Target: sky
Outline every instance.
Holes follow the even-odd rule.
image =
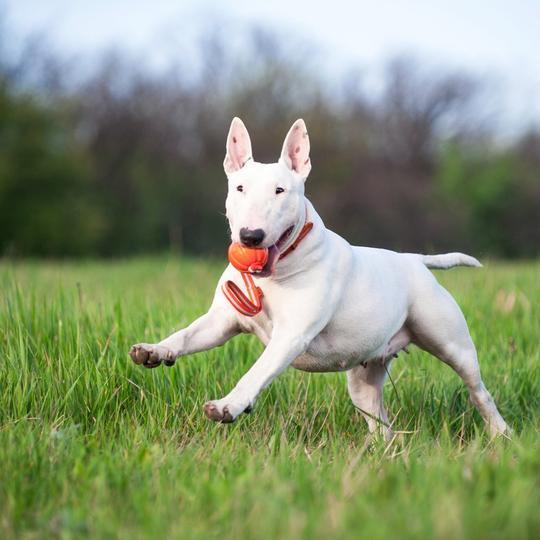
[[[540,121],[540,2],[536,0],[505,1],[501,0],[388,0],[368,1],[333,0],[319,3],[305,0],[272,0],[268,2],[252,0],[92,0],[3,0],[3,14],[12,32],[21,37],[37,32],[44,32],[58,49],[73,54],[91,54],[113,46],[124,48],[151,64],[164,64],[174,53],[176,38],[195,39],[196,29],[204,28],[205,21],[230,21],[261,24],[315,45],[326,61],[320,64],[324,76],[333,77],[337,71],[358,67],[374,73],[384,60],[396,55],[412,55],[431,64],[464,69],[480,76],[487,76],[490,84],[496,85],[500,97],[500,115],[508,132]]]

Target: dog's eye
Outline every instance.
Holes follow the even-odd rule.
[[[275,191],[276,194],[279,194],[284,192],[284,188],[280,187],[277,187]]]
[[[243,187],[242,185],[238,185],[236,189],[238,190],[236,191],[243,192]]]

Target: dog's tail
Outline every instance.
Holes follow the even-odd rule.
[[[430,269],[449,269],[457,266],[478,267],[482,267],[482,264],[474,257],[459,252],[450,253],[437,255],[419,255],[423,264]]]

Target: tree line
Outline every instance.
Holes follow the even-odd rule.
[[[232,45],[218,32],[209,32],[194,58],[183,56],[166,70],[150,70],[121,52],[106,52],[74,76],[64,59],[48,51],[43,42],[31,43],[16,59],[0,50],[0,256],[111,256],[164,251],[224,254],[229,238],[223,209],[227,183],[222,168],[225,139],[232,116],[241,116],[250,131],[257,161],[276,161],[287,129],[296,118],[304,117],[310,133],[313,169],[305,188],[327,225],[354,243],[408,251],[464,250],[480,256],[533,257],[540,253],[540,133],[532,128],[509,141],[502,141],[485,105],[486,84],[469,74],[426,66],[412,59],[400,58],[388,61],[376,92],[371,91],[360,74],[344,74],[341,80],[327,81],[318,67],[316,57],[267,30],[244,31],[239,44]]]

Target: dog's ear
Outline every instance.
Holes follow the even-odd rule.
[[[229,174],[240,170],[252,157],[252,151],[250,138],[247,130],[244,124],[240,118],[236,117],[232,120],[226,143],[226,155],[224,161],[224,168],[226,173]]]
[[[285,139],[280,159],[288,168],[296,172],[305,180],[309,174],[311,167],[311,163],[309,154],[310,150],[309,138],[306,126],[303,119],[297,119],[290,129]]]

